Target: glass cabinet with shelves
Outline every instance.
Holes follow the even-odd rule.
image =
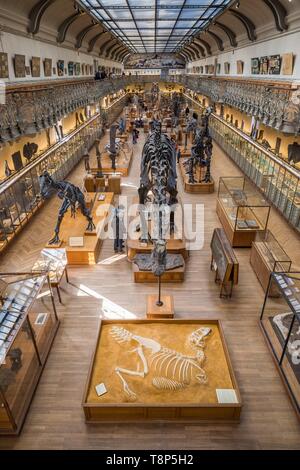
[[[63,180],[79,161],[86,149],[90,149],[96,138],[100,137],[102,133],[102,120],[99,114],[66,137],[41,156],[22,169],[19,174],[0,185],[0,252],[4,249],[13,238],[28,221],[36,211],[43,203],[40,197],[39,177],[44,171],[48,171],[54,179]]]
[[[291,272],[287,273],[283,272],[275,272],[270,275],[269,283],[264,302],[260,319],[260,323],[276,364],[290,396],[293,404],[300,418],[300,273]],[[269,289],[272,284],[276,285],[279,294],[276,299],[269,297]]]
[[[46,273],[35,273],[13,274],[0,274],[0,404],[0,434],[18,434],[22,426],[38,381],[44,366],[59,324],[49,278]],[[44,286],[51,291],[49,295],[41,297]]]
[[[222,177],[219,181],[218,197],[217,202],[217,213],[223,226],[229,240],[233,247],[250,247],[258,232],[265,232],[268,223],[270,211],[270,205],[259,191],[258,191],[243,177]]]
[[[264,193],[266,198],[280,211],[291,224],[295,228],[300,232],[300,172],[278,157],[265,149],[255,142],[251,140],[249,136],[234,128],[229,124],[223,121],[217,116],[213,115],[210,120],[210,129],[212,136],[221,147],[235,162],[248,177],[252,181],[257,185],[260,190]]]

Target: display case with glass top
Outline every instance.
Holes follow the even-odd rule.
[[[219,183],[217,206],[217,213],[219,217],[228,238],[233,247],[250,247],[255,238],[257,232],[264,232],[267,227],[270,211],[270,206],[261,193],[254,188],[244,177],[221,177]]]
[[[265,292],[268,287],[269,279],[271,272],[289,272],[291,269],[291,260],[274,236],[271,231],[267,229],[266,232],[260,232],[256,234],[255,240],[252,244],[250,259],[250,262]],[[275,284],[271,283],[269,290],[269,295],[275,298],[279,294]]]
[[[267,291],[260,319],[261,326],[281,375],[297,412],[300,418],[300,272],[278,273],[271,274]],[[276,284],[280,296],[275,299],[269,297],[268,292],[269,288],[272,283]]]
[[[18,274],[0,273],[0,405],[0,434],[18,434],[22,426],[29,406],[59,324],[49,278],[47,274],[39,272]],[[44,285],[49,292],[45,296]]]

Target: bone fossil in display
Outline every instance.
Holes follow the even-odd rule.
[[[193,381],[200,384],[205,384],[207,381],[207,376],[202,366],[205,360],[204,350],[206,337],[211,333],[211,329],[207,327],[202,327],[192,332],[187,339],[190,347],[195,353],[191,356],[163,346],[158,342],[152,339],[133,334],[124,328],[117,326],[111,328],[110,333],[117,342],[123,345],[125,343],[130,344],[135,347],[132,352],[136,352],[143,366],[143,371],[139,370],[139,362],[136,370],[116,366],[115,372],[121,380],[124,392],[130,400],[136,400],[137,396],[135,392],[131,390],[127,381],[124,376],[140,377],[142,380],[152,372],[154,376],[152,379],[152,385],[159,390],[180,390],[190,385]]]

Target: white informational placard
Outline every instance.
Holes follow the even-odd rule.
[[[95,387],[97,395],[100,396],[105,395],[103,394],[107,393],[107,390],[104,383],[102,383],[95,386]]]
[[[234,403],[238,403],[238,399],[236,393],[234,389],[216,389],[217,399],[218,399],[218,403],[222,404],[226,404],[226,403],[230,404]]]
[[[84,245],[84,237],[69,237],[69,246],[74,247],[83,247]]]

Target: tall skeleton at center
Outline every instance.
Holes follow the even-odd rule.
[[[172,206],[178,202],[177,197],[177,181],[175,148],[170,138],[161,132],[161,122],[155,121],[153,126],[154,130],[148,138],[144,146],[142,155],[139,193],[140,213],[142,234],[141,239],[144,243],[149,241],[148,226],[145,215],[145,204],[148,199],[148,194],[152,191],[153,217],[152,221],[154,230],[154,248],[152,253],[153,261],[153,273],[159,277],[162,273],[162,265],[165,261],[166,257],[166,248],[164,224],[163,223],[166,219],[166,211],[170,218],[170,232],[174,232],[174,210],[167,211],[168,207]]]
[[[206,338],[211,334],[211,329],[207,327],[202,327],[192,332],[187,339],[188,345],[193,352],[192,356],[163,346],[156,340],[134,334],[122,327],[116,326],[111,328],[110,333],[115,340],[122,345],[129,345],[133,346],[132,352],[136,352],[142,365],[141,371],[139,362],[136,370],[116,366],[115,372],[121,380],[124,391],[128,398],[133,401],[137,399],[136,393],[130,388],[128,383],[124,376],[139,377],[143,379],[150,374],[152,374],[152,385],[159,390],[167,390],[176,391],[181,390],[192,384],[205,384],[207,381],[206,373],[202,367],[205,360],[205,355],[204,351]]]

